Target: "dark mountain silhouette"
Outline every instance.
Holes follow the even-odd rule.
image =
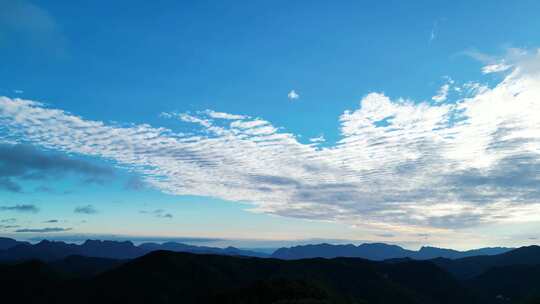
[[[440,248],[427,246],[423,246],[419,251],[414,254],[411,258],[422,260],[432,259],[442,257],[440,258],[456,259],[474,256],[491,255],[495,255],[505,253],[515,248],[497,247],[489,247],[485,248],[475,249],[464,251],[456,251],[458,250]]]
[[[212,254],[235,255],[249,256],[258,257],[267,257],[268,255],[258,252],[246,250],[242,250],[234,247],[221,248],[202,246],[196,246],[173,242],[167,242],[162,244],[152,243],[144,243],[138,246],[148,252],[160,250],[165,250],[177,252],[184,252],[197,253]]]
[[[451,303],[469,303],[468,293],[454,278],[428,261],[406,261],[402,263],[386,263],[354,258],[312,259],[288,261],[282,260],[216,255],[202,255],[164,251],[156,251],[91,277],[81,276],[66,276],[57,268],[58,262],[48,264],[34,261],[10,266],[0,266],[0,272],[9,267],[8,274],[16,273],[15,277],[2,277],[0,287],[3,299],[16,299],[20,303],[229,303],[269,304],[274,303],[414,303],[422,304]],[[92,259],[84,264],[93,265],[96,258],[76,257],[78,265],[83,260]],[[62,264],[71,264],[62,260]]]
[[[24,244],[28,244],[30,243],[17,241],[15,240],[10,238],[6,238],[0,237],[0,250],[5,250],[14,247],[18,245]]]
[[[321,258],[288,260],[240,256],[182,253],[158,250],[132,260],[123,260],[78,256],[72,256],[52,262],[28,261],[20,263],[0,265],[0,292],[3,300],[21,303],[196,303],[272,304],[279,303],[395,303],[444,304],[449,303],[478,304],[506,303],[511,304],[536,303],[540,297],[540,247],[532,246],[519,248],[496,256],[481,256],[457,259],[413,260],[409,258],[400,258],[384,261],[374,261],[358,258]],[[456,277],[436,264],[442,260],[447,261],[462,268],[471,267],[477,272],[482,268],[480,273],[466,279]]]
[[[410,261],[394,264],[350,258],[324,259],[308,259],[291,261],[210,255],[197,255],[156,251],[144,257],[125,264],[99,277],[100,282],[105,288],[113,282],[118,282],[113,294],[97,291],[109,301],[119,300],[130,290],[140,290],[136,293],[130,292],[134,299],[128,299],[141,303],[151,300],[156,294],[176,295],[186,303],[202,302],[209,303],[272,303],[290,298],[279,298],[271,291],[274,286],[279,293],[289,294],[296,300],[324,301],[331,303],[466,303],[466,296],[458,282],[449,275],[430,262]],[[139,288],[133,282],[149,282],[155,282],[150,286],[146,285]],[[297,286],[296,292],[286,290],[288,286]],[[413,283],[409,277],[414,274],[417,278]],[[229,299],[228,302],[214,301],[217,299]],[[253,289],[258,290],[259,297],[254,294]],[[275,296],[265,295],[267,292]]]
[[[475,256],[452,260],[440,258],[432,260],[438,266],[452,274],[457,278],[461,280],[469,279],[479,275],[491,268],[496,267],[500,267],[514,265],[540,265],[540,246],[529,246],[512,250],[502,254],[487,256]]]
[[[535,298],[539,299],[540,293],[540,265],[513,265],[509,266],[495,267],[489,269],[483,273],[466,282],[469,288],[481,296],[485,302],[496,301],[501,303],[508,302],[531,302]]]
[[[243,250],[232,247],[222,248],[199,246],[195,246],[170,242],[162,244],[152,243],[148,243],[137,246],[128,241],[114,241],[87,240],[82,244],[70,244],[58,241],[50,241],[44,240],[36,244],[24,243],[9,239],[5,239],[6,244],[10,243],[16,245],[0,251],[0,261],[22,261],[34,259],[38,259],[44,261],[52,261],[62,259],[74,255],[118,259],[131,259],[142,256],[150,252],[158,250],[166,250],[180,252],[187,252],[213,254],[254,256],[261,257],[265,257],[268,255],[251,251]]]
[[[0,265],[0,294],[4,303],[60,303],[63,297],[62,290],[64,286],[62,277],[42,261],[31,260],[20,264],[12,265]]]
[[[351,244],[345,245],[338,245],[324,244],[296,246],[288,248],[281,248],[275,251],[272,255],[273,258],[286,259],[294,259],[313,258],[320,257],[324,258],[347,257],[355,257],[368,259],[378,261],[390,259],[410,258],[420,260],[426,260],[440,257],[444,258],[453,259],[479,255],[493,255],[503,253],[512,249],[510,248],[497,247],[495,248],[484,248],[466,251],[461,251],[431,247],[423,247],[418,251],[408,250],[396,245],[390,245],[382,243],[369,243],[356,246]]]
[[[323,243],[325,244],[308,245],[296,246],[288,248],[281,248],[275,251],[272,255],[273,258],[286,259],[322,258],[353,257],[363,258],[373,260],[381,260],[406,257],[412,254],[413,252],[394,245],[389,245],[380,243],[364,244],[357,246],[351,244],[345,245],[335,245]]]
[[[38,259],[44,261],[50,261],[64,258],[71,255],[79,254],[79,246],[74,244],[67,244],[63,242],[51,241],[44,240],[36,244],[20,244],[0,252],[0,261],[21,261],[34,259]]]
[[[70,256],[64,259],[51,262],[48,265],[55,273],[67,278],[90,278],[94,276],[119,266],[127,262],[128,260],[109,259],[105,258],[77,256]]]
[[[79,254],[85,256],[98,257],[118,259],[129,259],[138,257],[143,255],[149,252],[149,251],[134,245],[132,242],[128,241],[110,241],[90,240],[86,240],[79,248]]]

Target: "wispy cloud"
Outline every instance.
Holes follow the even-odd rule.
[[[162,209],[157,209],[152,211],[141,210],[140,213],[145,214],[150,214],[156,217],[161,218],[173,218],[173,214],[169,213]]]
[[[311,138],[308,140],[313,143],[317,143],[324,142],[325,140],[325,139],[324,135],[321,134],[320,136]]]
[[[540,55],[533,51],[520,59],[511,59],[512,69],[499,84],[491,88],[478,86],[466,97],[454,102],[417,102],[406,99],[392,99],[382,93],[371,93],[362,98],[357,108],[346,111],[339,117],[341,137],[335,146],[322,148],[299,142],[293,134],[287,133],[263,119],[247,117],[215,120],[211,113],[179,114],[173,116],[202,130],[195,132],[179,132],[147,125],[122,126],[84,119],[61,110],[48,108],[39,102],[21,99],[0,98],[0,132],[5,139],[25,141],[44,147],[61,151],[106,158],[140,173],[147,184],[169,194],[206,196],[251,203],[254,211],[299,218],[334,221],[390,233],[430,234],[445,233],[459,228],[485,224],[540,220],[540,191],[537,186],[540,181],[540,102]]]
[[[238,120],[248,118],[247,116],[243,115],[238,115],[221,112],[217,112],[212,110],[207,110],[203,112],[208,115],[210,117],[216,119],[236,120]]]
[[[27,145],[20,145],[2,144],[0,141],[0,190],[5,190],[13,192],[21,192],[23,188],[19,185],[18,180],[46,180],[63,176],[67,174],[74,174],[80,177],[86,182],[95,182],[99,183],[112,177],[113,173],[112,169],[81,160],[68,157],[55,153],[47,153]],[[43,187],[38,190],[44,190],[47,189]]]
[[[436,102],[442,102],[446,101],[450,87],[450,85],[449,84],[445,84],[443,85],[442,85],[436,95],[432,97],[432,100]]]
[[[505,71],[511,68],[511,66],[507,64],[500,62],[502,63],[496,63],[487,65],[482,68],[482,72],[485,74],[487,74],[501,72]]]
[[[289,100],[296,100],[300,98],[300,96],[295,90],[291,90],[288,94],[288,96],[287,94]]]
[[[15,230],[15,232],[20,233],[44,233],[63,232],[72,230],[72,228],[49,227],[48,227],[44,228],[29,228],[19,229]]]
[[[132,176],[127,181],[124,187],[125,189],[138,191],[146,188],[146,186],[144,182],[140,177]]]
[[[432,97],[432,101],[439,103],[444,102],[447,100],[450,89],[454,82],[451,77],[445,76],[447,77],[443,77],[446,79],[446,83],[443,84],[439,89],[436,95]]]
[[[74,209],[75,214],[76,213],[85,214],[94,214],[98,213],[98,211],[94,206],[90,205],[85,205],[87,206],[79,206]]]
[[[429,43],[431,43],[436,39],[437,35],[438,25],[438,21],[435,21],[432,27],[430,32]]]
[[[52,15],[44,9],[28,1],[22,0],[5,0],[1,2],[2,8],[0,11],[0,26],[5,33],[15,35],[27,44],[33,47],[38,48],[42,51],[51,52],[56,55],[61,56],[65,55],[66,50],[67,40],[63,34],[61,28]]]
[[[39,212],[39,208],[34,205],[28,204],[18,204],[20,205],[8,206],[0,206],[0,211],[13,211],[18,212],[35,213]]]

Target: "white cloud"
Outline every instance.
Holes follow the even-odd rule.
[[[310,142],[315,143],[324,142],[325,140],[325,139],[324,135],[321,134],[320,136],[311,138],[309,140]]]
[[[442,102],[446,101],[449,92],[450,86],[449,84],[445,84],[441,86],[436,95],[432,97],[432,100],[439,103]]]
[[[503,63],[494,63],[496,64],[491,64],[487,65],[482,68],[482,73],[486,74],[493,73],[502,72],[507,70],[511,68],[511,66]]]
[[[432,28],[430,33],[430,37],[429,41],[430,43],[434,41],[435,40],[437,36],[437,31],[438,23],[439,22],[435,21]]]
[[[244,119],[249,117],[242,115],[237,115],[221,112],[217,112],[209,109],[203,112],[209,116],[209,117],[217,119],[234,120],[239,120]]]
[[[22,94],[25,92],[22,90],[17,89],[13,91],[15,92],[13,93],[18,94]]]
[[[455,83],[453,79],[447,76],[443,77],[446,79],[446,83],[441,86],[438,91],[436,95],[432,97],[432,100],[438,103],[444,102],[447,100],[448,96],[451,86]]]
[[[291,90],[288,94],[289,95],[287,95],[290,100],[295,100],[300,98],[300,96],[295,90]]]
[[[497,85],[490,88],[471,83],[471,95],[453,103],[433,103],[390,98],[380,93],[367,94],[361,101],[358,108],[344,112],[339,118],[342,137],[335,146],[320,148],[313,144],[301,144],[293,134],[283,132],[269,122],[258,118],[235,119],[228,125],[213,124],[211,113],[187,114],[166,113],[162,116],[174,117],[199,126],[202,130],[194,134],[176,132],[143,124],[126,127],[82,118],[61,110],[49,108],[36,101],[0,97],[0,140],[29,142],[47,148],[109,159],[144,175],[148,184],[169,194],[211,196],[233,201],[253,202],[253,211],[292,217],[334,221],[376,230],[415,235],[420,231],[434,235],[448,233],[454,229],[493,223],[509,223],[540,220],[540,102],[540,76],[533,64],[540,63],[540,55],[527,55],[525,63],[514,61],[515,68]]]

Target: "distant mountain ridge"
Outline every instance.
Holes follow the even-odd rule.
[[[356,246],[352,244],[342,245],[335,245],[323,243],[324,244],[306,245],[296,246],[288,248],[281,248],[275,251],[270,257],[288,260],[310,258],[323,258],[352,257],[361,258],[378,261],[392,259],[410,258],[417,260],[428,260],[438,258],[456,259],[474,256],[489,255],[495,255],[507,252],[513,249],[503,247],[483,248],[464,251],[432,247],[426,246],[417,251],[405,249],[399,246],[382,243],[366,243]]]
[[[201,254],[231,255],[257,257],[268,257],[289,260],[312,258],[326,258],[349,257],[360,258],[377,261],[408,258],[418,260],[428,260],[440,258],[454,260],[469,257],[486,255],[490,256],[505,253],[513,249],[504,247],[484,248],[465,251],[460,251],[426,246],[417,251],[405,249],[399,246],[382,243],[365,243],[357,246],[352,244],[343,245],[321,244],[304,245],[278,249],[271,256],[265,253],[232,247],[222,248],[190,245],[176,242],[154,243],[144,243],[136,245],[129,241],[87,240],[81,244],[66,243],[61,241],[52,241],[44,240],[35,244],[23,242],[8,238],[0,238],[0,261],[7,261],[37,259],[48,261],[61,259],[73,255],[103,258],[120,259],[133,259],[154,251],[163,250]]]
[[[21,242],[7,238],[1,238],[0,245],[3,250],[0,250],[0,261],[20,261],[38,259],[44,261],[51,261],[63,259],[74,255],[100,258],[119,259],[131,259],[136,258],[157,250],[163,250],[204,254],[235,255],[262,257],[267,257],[267,254],[244,250],[233,247],[222,248],[201,246],[185,245],[187,244],[169,242],[161,244],[155,243],[145,243],[138,246],[129,241],[88,240],[81,244],[72,244],[59,241],[52,241],[44,240],[36,244],[32,244],[25,242]]]
[[[18,241],[10,238],[8,238],[0,237],[0,250],[3,250],[11,248],[21,244],[29,244],[31,243]]]
[[[464,280],[472,278],[481,274],[487,270],[494,267],[503,267],[515,265],[540,265],[540,246],[525,246],[500,254],[488,256],[473,256],[451,260],[453,259],[438,258],[430,260],[436,265],[450,273],[456,278]]]

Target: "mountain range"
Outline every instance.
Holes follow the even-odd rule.
[[[461,251],[432,247],[422,247],[419,251],[408,250],[396,245],[392,245],[381,243],[367,243],[356,246],[351,244],[345,245],[320,244],[296,246],[288,248],[281,248],[274,251],[271,255],[258,251],[240,249],[233,247],[222,248],[203,246],[196,246],[173,242],[159,243],[144,243],[136,245],[129,241],[88,240],[81,244],[72,244],[59,241],[52,241],[44,240],[35,244],[18,241],[8,238],[0,238],[0,261],[38,259],[48,261],[60,259],[72,255],[120,259],[130,259],[142,256],[153,251],[162,250],[181,252],[259,257],[269,257],[288,260],[296,259],[315,258],[355,257],[378,261],[392,259],[409,258],[417,260],[426,260],[438,258],[453,259],[485,255],[495,255],[507,252],[513,249],[504,247],[484,248],[466,251]]]
[[[286,259],[298,259],[322,257],[323,258],[350,257],[354,257],[380,261],[389,259],[408,258],[419,260],[425,260],[437,258],[457,259],[467,257],[486,255],[496,255],[510,251],[512,248],[501,247],[483,248],[465,251],[460,251],[426,246],[422,247],[418,251],[408,250],[396,245],[391,245],[383,243],[366,243],[356,246],[352,244],[343,245],[319,244],[296,246],[288,248],[281,248],[277,250],[271,255],[273,258]]]
[[[137,246],[129,241],[87,240],[81,244],[74,244],[57,241],[53,241],[43,240],[38,243],[34,244],[26,242],[21,242],[8,238],[0,238],[0,248],[4,248],[0,253],[0,261],[20,261],[34,259],[38,259],[44,261],[52,261],[62,259],[73,255],[117,259],[131,259],[142,256],[150,252],[160,250],[206,254],[236,255],[262,257],[266,257],[266,254],[232,247],[223,248],[200,246],[194,246],[180,243],[168,242],[162,244],[152,243],[144,243]]]
[[[183,253],[159,250],[131,260],[124,260],[78,256],[71,256],[55,261],[43,261],[33,260],[15,263],[0,264],[0,292],[3,300],[24,303],[171,303],[291,304],[295,303],[374,304],[395,303],[418,304],[489,304],[493,303],[524,304],[540,304],[540,246],[530,246],[516,249],[498,255],[469,257],[452,260],[440,258],[433,260],[394,259],[385,261],[372,261],[360,258],[317,258],[290,260],[224,255]],[[454,270],[470,267],[481,270],[478,274],[462,276]],[[452,261],[445,264],[440,261]]]

